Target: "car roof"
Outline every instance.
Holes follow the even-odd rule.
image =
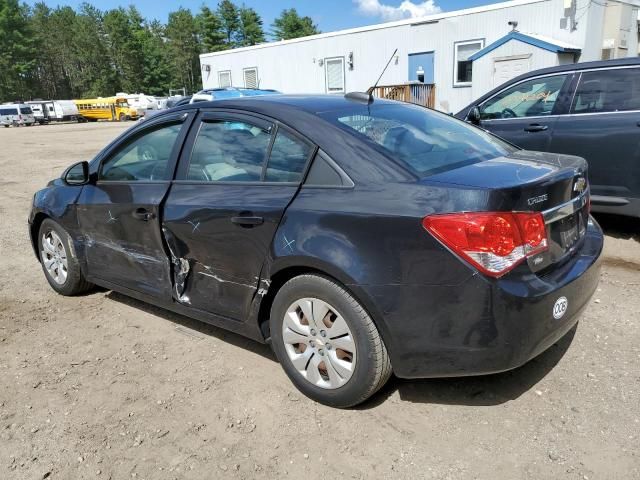
[[[342,95],[328,94],[320,95],[316,94],[312,95],[298,94],[300,95],[278,95],[250,96],[199,102],[189,105],[190,108],[224,108],[244,110],[251,110],[278,118],[284,110],[292,110],[303,111],[313,114],[357,106],[357,101],[347,99]],[[373,102],[377,105],[398,103],[391,101],[377,98]]]
[[[515,80],[549,73],[558,73],[570,71],[576,71],[592,69],[607,68],[619,66],[633,66],[640,65],[640,57],[629,57],[625,58],[610,60],[606,60],[569,64],[545,68],[528,72],[513,79]]]

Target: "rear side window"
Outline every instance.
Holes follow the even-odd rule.
[[[2,108],[4,109],[0,109],[0,115],[6,116],[15,115],[17,114],[17,110],[14,108]]]
[[[297,182],[301,181],[304,169],[312,149],[310,145],[300,140],[282,128],[279,128],[275,139],[272,148],[266,171],[265,181],[276,182]]]
[[[640,68],[626,68],[624,69],[601,70],[582,73],[574,99],[572,107],[572,113],[599,113],[636,110],[640,110]]]
[[[187,179],[201,181],[260,181],[263,167],[271,138],[271,132],[264,128],[240,121],[206,121],[201,124],[192,152],[188,170]]]
[[[388,104],[378,105],[355,107],[351,109],[326,112],[319,115],[362,139],[395,160],[399,161],[421,177],[456,168],[460,166],[498,157],[512,152],[515,148],[480,130],[454,118],[422,107],[407,105]]]
[[[539,78],[522,82],[504,90],[488,100],[480,107],[481,119],[486,120],[510,118],[516,118],[551,115],[567,75],[558,75]]]

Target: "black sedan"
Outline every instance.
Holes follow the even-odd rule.
[[[417,106],[361,97],[317,96],[270,96],[197,103],[159,114],[125,132],[89,162],[77,163],[35,195],[29,225],[33,247],[51,286],[62,295],[74,295],[99,285],[271,344],[287,375],[304,394],[329,406],[348,407],[364,401],[384,384],[392,372],[403,378],[474,375],[514,369],[548,348],[574,326],[598,283],[603,234],[590,215],[586,162],[579,157],[523,151],[457,119]]]

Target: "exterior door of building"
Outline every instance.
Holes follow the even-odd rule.
[[[499,59],[494,59],[494,67],[493,86],[496,87],[530,70],[530,55],[524,56],[510,57]]]
[[[408,54],[408,81],[419,81],[422,83],[430,84],[434,83],[434,52],[426,52],[422,53]]]

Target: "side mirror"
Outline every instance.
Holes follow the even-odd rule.
[[[89,165],[87,161],[83,161],[72,165],[66,169],[61,178],[68,185],[74,186],[83,185],[88,183],[90,178],[89,171]]]
[[[479,107],[475,106],[474,105],[469,111],[467,115],[467,121],[475,125],[479,125],[481,120],[481,116]]]

